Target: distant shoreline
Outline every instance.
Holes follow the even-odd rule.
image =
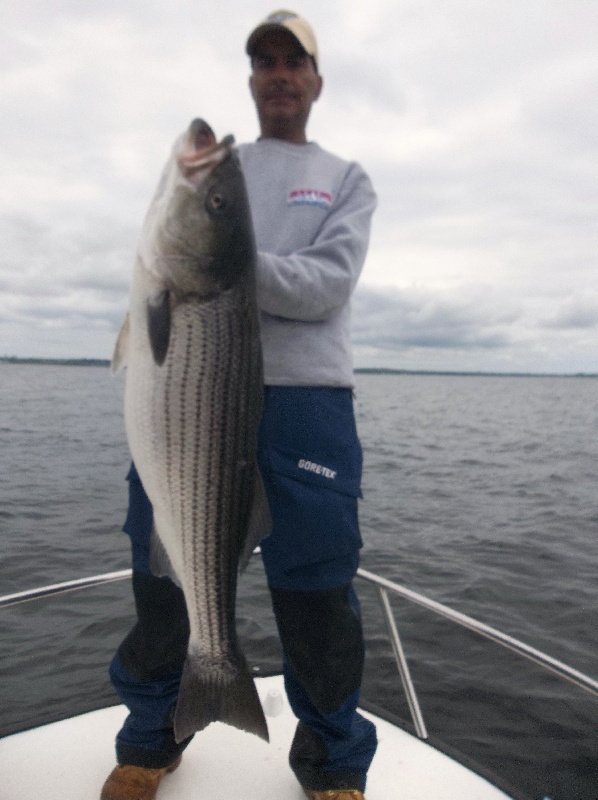
[[[417,370],[374,368],[354,368],[354,374],[399,375],[443,376],[486,377],[512,377],[577,378],[598,378],[598,373],[549,373],[515,372],[465,371],[453,370]]]
[[[25,358],[11,356],[0,357],[0,363],[35,365],[70,366],[81,366],[106,367],[110,366],[111,361],[103,359],[86,359],[84,358],[74,359]]]
[[[354,370],[354,374],[387,375],[451,376],[476,377],[522,377],[567,378],[598,378],[598,373],[541,373],[468,371],[432,370],[418,370],[396,369],[369,367],[361,367]],[[39,358],[26,358],[11,356],[0,357],[0,363],[28,365],[75,366],[98,367],[109,367],[111,362],[106,359],[89,359],[83,358],[61,359]]]

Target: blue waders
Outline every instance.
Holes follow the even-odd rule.
[[[285,689],[299,722],[290,752],[290,764],[302,786],[309,789],[365,788],[366,774],[376,748],[375,726],[356,712],[363,667],[364,650],[358,601],[351,584],[358,565],[360,542],[356,500],[360,496],[361,448],[356,434],[351,390],[325,387],[266,387],[258,457],[274,523],[272,534],[262,542],[262,554],[283,650]],[[189,634],[184,595],[169,579],[152,576],[149,569],[149,547],[153,511],[133,465],[129,474],[129,510],[124,529],[131,537],[133,560],[133,584],[138,620],[119,648],[110,668],[112,683],[130,713],[117,737],[117,762],[155,768],[169,765],[191,740],[176,745],[172,730],[172,716]]]

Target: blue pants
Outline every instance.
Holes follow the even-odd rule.
[[[317,790],[351,788],[364,790],[367,772],[376,748],[375,726],[356,712],[362,673],[364,648],[358,602],[352,586],[361,546],[357,515],[357,500],[360,495],[361,450],[356,433],[350,389],[266,386],[264,409],[259,435],[258,462],[266,488],[273,521],[273,533],[262,542],[262,554],[284,655],[283,671],[287,696],[299,721],[289,760],[302,787]],[[175,743],[171,720],[190,631],[182,592],[169,579],[152,576],[149,567],[149,547],[152,525],[152,508],[133,465],[129,474],[129,510],[124,528],[131,538],[133,559],[133,584],[138,620],[116,653],[110,671],[112,682],[130,713],[117,737],[117,761],[155,768],[169,765],[190,741]]]

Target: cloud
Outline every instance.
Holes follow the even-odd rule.
[[[598,293],[584,294],[577,293],[560,301],[554,312],[543,319],[539,326],[548,329],[566,331],[586,330],[590,331],[594,330],[598,331]]]
[[[353,339],[356,344],[383,349],[398,350],[415,347],[425,348],[493,349],[508,346],[512,340],[511,328],[518,317],[516,309],[512,307],[505,307],[493,293],[482,287],[472,287],[460,292],[433,292],[416,288],[400,291],[389,287],[384,290],[363,286],[356,291],[353,304],[354,316]]]
[[[398,369],[513,371],[518,372],[591,372],[587,365],[598,334],[598,297],[548,295],[539,303],[537,296],[515,298],[490,286],[464,285],[450,291],[410,287],[403,290],[359,285],[354,295],[352,337],[358,366],[381,366]]]
[[[27,214],[1,218],[0,231],[0,306],[1,354],[31,356],[84,356],[107,357],[126,308],[132,261],[134,230],[115,225],[114,220],[90,219],[86,228],[46,226]]]
[[[365,165],[379,196],[369,254],[353,312],[357,359],[400,366],[514,368],[525,370],[598,371],[598,333],[596,327],[598,208],[598,111],[594,100],[598,86],[598,12],[594,0],[573,0],[565,6],[538,0],[493,2],[382,0],[320,3],[304,0],[301,11],[314,23],[320,43],[325,92],[313,110],[309,134],[329,150]],[[232,132],[240,142],[257,136],[255,114],[247,88],[248,62],[242,46],[251,27],[272,9],[265,1],[250,7],[237,0],[224,4],[186,0],[107,0],[99,5],[63,0],[27,0],[9,7],[0,36],[0,350],[29,355],[107,356],[126,303],[137,231],[172,141],[194,115],[205,116],[219,135]]]

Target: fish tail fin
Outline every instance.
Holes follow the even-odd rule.
[[[224,679],[213,670],[206,669],[204,665],[198,666],[196,661],[188,657],[184,665],[174,719],[174,734],[178,744],[197,731],[201,731],[211,722],[220,721],[256,735],[269,742],[267,724],[255,684],[244,659],[233,662],[233,675]]]

